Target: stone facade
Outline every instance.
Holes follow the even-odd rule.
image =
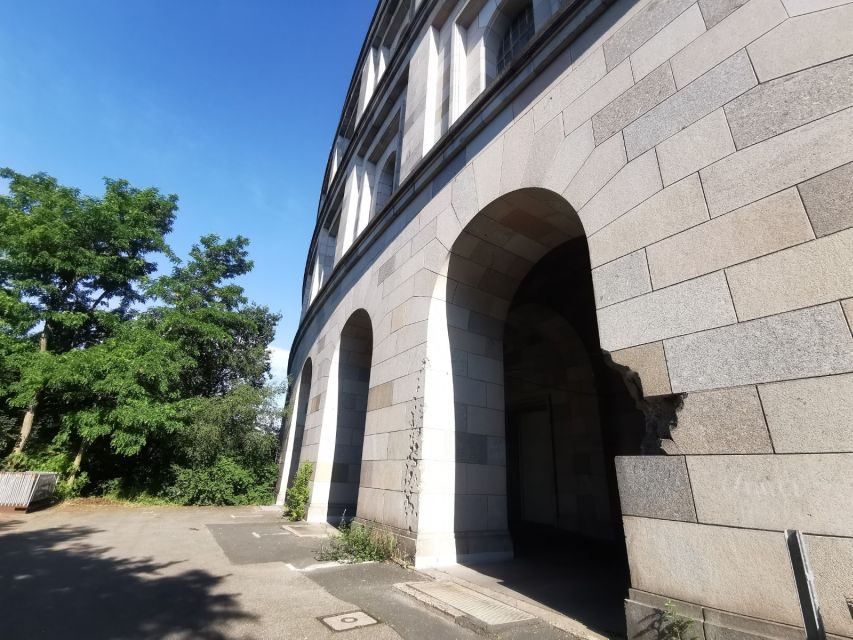
[[[804,637],[822,629],[828,636],[853,638],[853,200],[853,4],[846,0],[533,0],[381,0],[360,55],[329,162],[306,268],[303,317],[290,354],[294,406],[283,444],[281,500],[299,461],[315,462],[309,518],[320,522],[347,514],[394,532],[421,567],[512,556],[521,524],[543,526],[621,544],[631,571],[625,607],[629,637],[649,637],[650,621],[671,598],[704,638]],[[534,30],[528,39],[507,38],[525,11],[532,11]]]

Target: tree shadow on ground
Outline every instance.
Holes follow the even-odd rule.
[[[177,563],[157,563],[149,558],[135,559],[110,557],[110,548],[93,546],[85,541],[99,530],[86,527],[62,527],[37,531],[11,532],[0,534],[0,638],[9,639],[61,637],[127,639],[177,637],[200,638],[215,640],[228,637],[220,630],[225,623],[256,618],[240,609],[236,594],[212,593],[224,578],[201,570],[190,570],[174,575],[165,575],[164,570]]]

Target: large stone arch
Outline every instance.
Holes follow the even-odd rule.
[[[292,392],[293,401],[291,405],[290,416],[288,427],[283,435],[282,445],[280,475],[278,482],[276,494],[277,495],[276,504],[280,505],[284,503],[286,493],[295,475],[301,460],[301,455],[305,429],[305,425],[310,403],[313,372],[313,362],[309,356],[302,367],[300,375]]]
[[[324,394],[324,400],[308,518],[312,522],[337,522],[343,518],[355,518],[361,483],[362,461],[370,375],[373,356],[373,323],[366,309],[359,308],[350,315],[342,328],[330,362]]]

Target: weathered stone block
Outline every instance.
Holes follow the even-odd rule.
[[[846,4],[849,4],[850,0],[782,0],[787,11],[790,16],[796,16]]]
[[[577,128],[562,139],[543,180],[543,186],[557,193],[562,193],[577,173],[595,147],[591,122]]]
[[[705,608],[704,612],[705,626],[705,635],[707,640],[764,640],[771,638],[778,640],[806,640],[804,628],[791,625],[786,625],[734,614],[718,610]]]
[[[758,78],[762,82],[849,55],[853,52],[853,38],[849,38],[853,30],[853,5],[846,5],[789,19],[751,44],[747,48]]]
[[[748,2],[748,0],[699,0],[699,5],[706,25],[708,29],[712,28],[730,14]]]
[[[711,215],[717,216],[835,168],[853,160],[853,109],[848,109],[794,129],[737,152],[701,170],[700,173]]]
[[[651,291],[651,284],[644,250],[640,250],[594,269],[592,273],[597,309]]]
[[[692,391],[833,374],[853,371],[853,339],[838,304],[829,304],[670,339],[664,342],[673,392]]]
[[[625,165],[578,213],[586,233],[591,235],[640,203],[646,200],[662,188],[657,161],[654,151],[650,151]]]
[[[714,327],[735,323],[736,319],[723,273],[719,272],[640,296],[605,308],[598,311],[599,329],[602,349],[611,351]]]
[[[853,598],[853,538],[847,537],[841,538],[810,536],[805,536],[805,550],[811,568],[814,574],[814,581],[822,619],[827,633],[847,637],[853,637],[853,616],[849,603]]]
[[[853,228],[786,249],[725,270],[738,316],[741,321],[842,299],[853,295]]]
[[[605,42],[603,48],[608,70],[613,68],[635,51],[665,26],[676,18],[693,3],[689,0],[654,0],[641,10],[624,26]]]
[[[664,351],[662,342],[656,342],[611,352],[610,356],[615,363],[627,367],[639,375],[642,387],[643,395],[646,397],[671,394],[671,390]]]
[[[699,225],[647,247],[647,252],[652,281],[655,288],[663,287],[786,248],[813,239],[813,234],[805,211],[796,190],[792,188]]]
[[[729,454],[772,453],[773,449],[769,438],[760,403],[755,387],[749,386],[687,394],[684,398],[682,407],[677,414],[677,424],[671,431],[673,440],[682,454]]]
[[[566,132],[571,132],[614,100],[634,84],[629,61],[625,61],[610,72],[572,103],[562,112],[564,128]]]
[[[775,450],[779,453],[841,452],[853,451],[853,374],[795,380],[763,385],[758,387]]]
[[[529,112],[514,122],[504,135],[503,152],[501,167],[501,191],[505,193],[517,188],[521,185],[528,158],[532,147],[534,130],[533,125],[533,111]],[[467,222],[467,218],[463,218],[460,214],[460,219]]]
[[[706,28],[699,7],[695,5],[685,11],[634,52],[630,58],[635,80],[639,81],[668,60],[676,53],[705,32]]]
[[[757,84],[749,59],[745,51],[740,51],[664,101],[626,127],[623,131],[628,158],[632,159],[710,113]]]
[[[660,143],[656,149],[664,187],[734,152],[735,148],[725,115],[722,109],[717,110]]]
[[[628,124],[671,95],[675,92],[675,85],[669,63],[664,63],[655,69],[592,117],[592,123],[595,143],[599,144],[622,129]]]
[[[624,525],[632,582],[634,588],[706,606],[793,625],[800,624],[801,614],[784,533],[739,529],[665,520],[624,516]]]
[[[658,608],[629,599],[625,599],[625,610],[626,624],[629,640],[660,640],[660,628],[663,622],[664,606],[662,602]],[[689,628],[690,637],[699,640],[705,640],[702,624],[700,616]],[[678,610],[681,615],[686,615],[680,606]],[[701,608],[697,608],[701,617]]]
[[[473,162],[473,168],[475,179],[475,187],[479,208],[481,209],[496,199],[500,194],[501,175],[504,137],[500,136],[497,140],[476,156]]]
[[[724,107],[734,141],[738,150],[853,105],[853,56],[844,59],[828,63],[763,83],[735,99]]]
[[[582,60],[572,66],[571,70],[559,81],[554,88],[535,104],[533,111],[535,122],[537,129],[549,122],[587,90],[606,75],[606,68],[602,49],[598,48],[594,50]]]
[[[591,265],[595,267],[708,220],[708,213],[698,175],[693,175],[667,187],[588,238]]]
[[[853,163],[849,163],[802,183],[798,187],[815,233],[819,237],[833,233],[853,226]]]
[[[698,519],[702,523],[770,530],[800,529],[804,532],[825,535],[848,535],[853,529],[853,510],[849,509],[850,497],[853,493],[853,453],[836,454],[744,455],[688,456],[687,463]]]
[[[622,515],[628,515],[694,522],[696,518],[687,470],[683,456],[616,456],[616,469]]]
[[[671,62],[677,86],[682,88],[777,25],[787,19],[787,13],[779,0],[751,0],[723,20],[717,27],[704,33],[672,58]]]
[[[626,163],[626,156],[622,136],[617,134],[595,148],[580,168],[563,193],[564,197],[575,210],[580,210]]]

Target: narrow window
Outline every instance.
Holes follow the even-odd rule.
[[[534,25],[532,5],[527,2],[511,21],[501,41],[497,58],[497,74],[501,73],[510,63],[521,49],[528,43],[534,33]]]

